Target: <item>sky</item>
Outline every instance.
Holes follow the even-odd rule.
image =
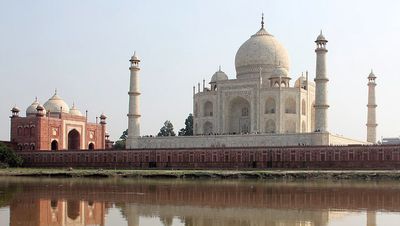
[[[88,109],[89,120],[94,121],[102,112],[108,116],[108,130],[113,140],[117,139],[127,127],[129,75],[129,60],[135,49],[141,60],[141,135],[157,134],[164,121],[170,119],[176,131],[183,127],[185,119],[192,110],[192,87],[204,79],[208,82],[220,64],[231,80],[235,78],[234,58],[239,46],[260,28],[261,12],[265,13],[265,26],[268,32],[274,35],[287,49],[290,56],[292,82],[308,69],[310,78],[315,78],[315,40],[321,29],[328,40],[327,71],[328,76],[329,132],[361,140],[366,140],[367,88],[367,76],[373,68],[376,78],[378,138],[400,136],[400,108],[396,105],[400,99],[399,83],[400,33],[400,1],[334,0],[251,0],[193,0],[189,1],[175,0],[162,1],[148,0],[144,1],[126,0],[111,1],[105,0],[34,0],[24,0],[12,1],[0,0],[0,132],[0,140],[9,140],[11,108],[16,105],[24,112],[37,96],[42,104],[54,94],[54,89],[71,106],[73,102],[83,112]]]

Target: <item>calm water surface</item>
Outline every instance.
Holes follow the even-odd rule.
[[[181,226],[326,226],[400,226],[400,182],[310,181],[232,181],[194,180],[81,179],[48,179],[26,178],[0,178],[0,225],[25,226],[115,226]]]

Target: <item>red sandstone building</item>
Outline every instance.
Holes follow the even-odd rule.
[[[99,149],[104,149],[107,147],[106,136],[106,116],[103,114],[100,115],[100,122],[92,123],[87,121],[87,114],[85,117],[74,105],[70,108],[63,99],[58,96],[57,92],[42,106],[36,99],[26,110],[26,117],[19,116],[20,110],[16,107],[12,108],[11,125],[11,132],[10,137],[11,141],[20,151],[37,150],[73,150],[86,149],[90,150]]]

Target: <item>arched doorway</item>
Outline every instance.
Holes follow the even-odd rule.
[[[229,133],[235,134],[248,133],[251,131],[251,127],[250,114],[251,116],[250,107],[250,102],[245,99],[241,97],[236,97],[230,102],[229,113],[229,118],[228,123],[229,129]]]
[[[51,150],[53,151],[58,150],[58,142],[55,140],[54,139],[51,143]]]
[[[88,148],[90,150],[94,150],[94,144],[93,143],[89,143]]]
[[[71,150],[76,150],[80,149],[80,135],[79,133],[75,128],[68,133],[68,149]]]

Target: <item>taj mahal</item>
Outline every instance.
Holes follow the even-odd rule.
[[[140,137],[140,96],[141,92],[139,83],[140,61],[136,53],[131,57],[129,101],[127,149],[144,148],[237,147],[262,146],[328,145],[369,144],[376,143],[376,124],[375,81],[376,77],[372,71],[368,77],[368,85],[369,89],[368,104],[367,137],[366,141],[360,141],[332,134],[328,128],[328,88],[329,80],[327,70],[327,45],[328,41],[321,32],[316,39],[316,71],[312,79],[307,71],[293,82],[290,72],[290,59],[287,50],[277,39],[265,29],[262,16],[261,28],[239,47],[235,57],[236,79],[229,79],[220,67],[211,78],[208,86],[204,79],[202,85],[198,82],[197,89],[193,87],[193,127],[194,136],[182,137]]]

